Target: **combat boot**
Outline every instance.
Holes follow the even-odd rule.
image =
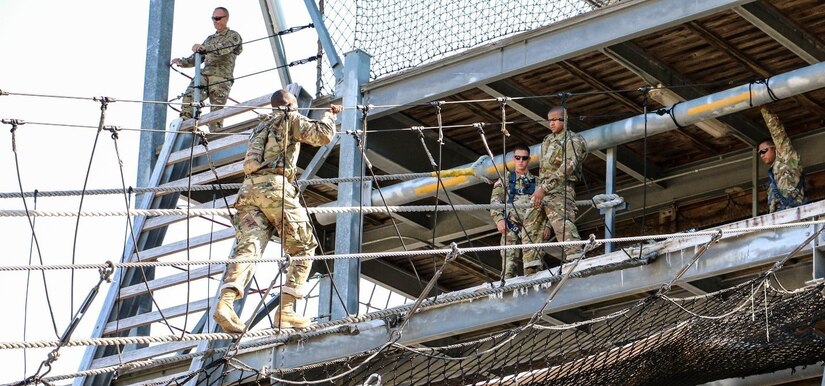
[[[243,333],[245,329],[244,323],[239,319],[234,310],[234,302],[237,297],[237,294],[235,290],[230,288],[226,288],[221,291],[219,300],[214,311],[213,318],[220,327],[225,331],[231,333]]]
[[[281,293],[281,303],[274,316],[274,324],[276,328],[284,329],[288,328],[297,329],[308,327],[311,323],[310,319],[297,314],[294,310],[294,305],[297,297],[287,293]]]

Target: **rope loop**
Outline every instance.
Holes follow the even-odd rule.
[[[363,386],[381,386],[382,384],[382,378],[379,374],[375,373],[372,373],[363,384]]]
[[[104,126],[103,129],[104,130],[111,132],[111,137],[114,141],[115,140],[119,139],[119,131],[121,130],[121,126]]]
[[[104,96],[100,96],[102,97],[93,97],[94,102],[95,101],[99,101],[101,104],[101,111],[103,111],[107,109],[108,108],[108,104],[111,103],[117,102],[117,99],[115,98]]]
[[[99,268],[100,280],[108,283],[112,283],[112,275],[115,270],[115,264],[110,260],[106,260],[106,267]]]
[[[284,260],[280,262],[279,263],[279,270],[280,268],[281,273],[286,274],[288,273],[288,268],[292,258],[290,254],[285,253],[283,256]]]
[[[457,244],[458,243],[452,242],[450,245],[450,249],[451,249],[446,256],[445,263],[450,262],[454,260],[460,255],[461,255],[461,251]]]

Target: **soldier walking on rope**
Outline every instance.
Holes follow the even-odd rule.
[[[586,157],[586,144],[582,136],[566,129],[565,119],[566,111],[563,106],[556,106],[547,111],[548,127],[551,132],[544,139],[541,146],[539,180],[539,184],[531,199],[534,208],[542,207],[547,220],[544,230],[543,239],[548,240],[551,235],[551,231],[555,233],[557,241],[581,240],[575,222],[577,210],[575,203],[575,187],[581,167],[581,163]],[[578,246],[568,246],[563,249],[562,261],[578,254],[582,249]],[[542,264],[541,260],[529,260],[525,258],[524,266],[541,269]],[[528,221],[533,221],[528,215]]]
[[[212,112],[222,109],[227,100],[234,81],[233,74],[236,58],[243,50],[242,39],[239,33],[228,28],[229,11],[223,7],[216,7],[211,17],[216,32],[206,38],[202,44],[194,44],[192,48],[193,54],[188,57],[172,59],[171,64],[186,68],[195,66],[195,53],[204,54],[204,65],[201,72],[200,91],[200,101],[204,101],[208,96]],[[185,92],[180,117],[184,119],[193,118],[193,109],[191,105],[195,89],[195,82],[193,78]],[[211,131],[222,129],[222,121],[218,121],[209,125]]]
[[[766,139],[759,143],[758,152],[760,159],[769,166],[768,175],[767,198],[770,212],[787,209],[808,203],[807,189],[799,155],[792,145],[778,116],[770,112],[764,105],[760,110],[771,135],[771,139]]]
[[[543,215],[530,217],[534,222],[527,223],[528,213],[532,211],[539,212],[532,208],[518,207],[525,205],[529,205],[531,196],[536,191],[537,178],[529,172],[530,148],[522,144],[514,145],[513,156],[515,167],[513,171],[505,170],[504,183],[500,179],[495,182],[491,197],[491,204],[508,204],[507,209],[491,209],[491,215],[496,225],[498,232],[502,234],[501,241],[502,246],[537,242],[540,238],[546,220]],[[521,251],[516,249],[501,249],[503,279],[507,279],[518,276],[523,264],[522,255],[529,261],[538,261],[540,251],[536,248],[528,248]],[[535,273],[535,268],[524,268],[524,273]]]
[[[336,118],[342,106],[332,105],[321,120],[311,120],[298,113],[296,97],[285,90],[278,90],[271,96],[271,106],[283,109],[274,111],[272,117],[258,125],[251,135],[243,166],[245,177],[235,206],[236,246],[230,259],[260,258],[273,232],[277,231],[281,239],[285,253],[292,257],[313,256],[317,245],[309,218],[299,201],[297,188],[293,183],[297,173],[297,162],[301,143],[317,146],[328,144],[334,135]],[[245,331],[245,326],[233,310],[233,301],[242,297],[254,274],[256,264],[244,263],[229,263],[225,273],[218,303],[213,318],[225,331],[238,333]],[[310,320],[294,313],[295,300],[304,297],[303,285],[307,279],[311,266],[311,260],[291,260],[281,292],[281,302],[274,319],[278,328],[302,328],[310,325]]]

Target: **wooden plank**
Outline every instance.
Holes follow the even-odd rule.
[[[256,108],[270,104],[271,93],[264,95],[242,103],[238,106],[228,106],[217,111],[201,115],[200,119],[198,123],[202,126],[205,126],[220,120],[247,112],[251,111]],[[190,131],[194,128],[196,120],[194,119],[188,119],[181,124],[180,131]]]
[[[122,300],[129,298],[146,294],[151,291],[154,291],[170,287],[190,281],[197,280],[206,277],[221,274],[225,271],[225,263],[219,265],[203,266],[189,270],[188,275],[186,271],[179,273],[152,280],[147,283],[143,283],[122,288],[119,294],[119,299]]]
[[[199,342],[191,341],[185,342],[172,342],[160,344],[140,349],[123,352],[119,355],[115,355],[99,358],[92,361],[91,369],[103,368],[129,362],[147,359],[169,353],[193,348],[197,346]]]
[[[175,306],[159,311],[154,311],[114,321],[107,323],[104,331],[104,335],[108,335],[157,322],[162,321],[164,317],[168,319],[198,312],[208,309],[210,304],[215,302],[215,298],[208,298],[195,301],[188,304],[183,304]]]
[[[249,135],[252,130],[250,129],[234,135],[230,135],[216,140],[210,141],[208,145],[210,152],[214,152],[219,150],[242,145],[246,145]],[[191,154],[194,158],[206,155],[206,147],[199,145],[193,149],[184,149],[171,154],[167,162],[167,166],[188,160]]]
[[[131,261],[155,261],[159,258],[165,256],[178,252],[186,250],[187,246],[186,240],[183,240],[145,250],[140,252],[139,260],[137,253],[132,255]],[[228,228],[217,231],[197,236],[190,239],[189,244],[190,249],[209,244],[211,242],[216,242],[228,239],[233,238],[235,234],[234,228]]]
[[[162,216],[152,217],[146,220],[143,230],[146,231],[170,225],[177,222],[185,220],[186,216],[180,215],[182,216]],[[226,204],[223,198],[218,198],[214,203],[210,202],[194,206],[193,209],[225,208]],[[226,200],[231,208],[233,207],[237,199],[237,193],[230,196],[226,196]],[[226,216],[222,215],[225,218],[228,214]]]

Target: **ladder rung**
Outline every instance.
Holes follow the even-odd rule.
[[[214,152],[220,150],[240,145],[245,145],[248,139],[248,135],[253,130],[246,130],[236,135],[230,135],[210,142],[208,146],[210,152]],[[186,161],[190,158],[190,154],[194,158],[206,155],[206,148],[200,144],[193,149],[186,149],[175,152],[171,154],[167,163],[167,167],[176,163]]]
[[[176,222],[182,221],[187,218],[184,216],[159,216],[148,218],[144,224],[143,231],[151,230],[170,225]],[[214,208],[225,208],[226,206],[223,198],[220,198],[214,201]],[[192,207],[198,209],[208,209],[213,208],[213,202],[209,202]],[[234,206],[237,199],[237,194],[233,194],[233,195],[225,197],[230,206]]]
[[[197,347],[198,342],[190,341],[185,342],[172,342],[164,343],[144,348],[124,352],[119,355],[113,355],[96,359],[92,362],[91,369],[102,368],[117,365],[117,364],[143,360],[169,353],[193,348]]]
[[[197,280],[209,276],[221,274],[225,271],[225,264],[205,266],[192,269],[188,272],[183,272],[157,279],[152,280],[146,283],[142,283],[122,288],[119,293],[120,295],[119,299],[122,300],[146,294],[149,291],[154,291],[170,287],[190,281]]]
[[[210,304],[214,304],[215,299],[209,298],[192,302],[188,304],[183,304],[164,309],[163,312],[155,311],[142,314],[107,323],[103,334],[110,334],[157,322],[162,321],[164,317],[168,319],[174,318],[188,313],[192,314],[201,311],[207,310]]]
[[[155,261],[161,257],[165,256],[186,250],[187,244],[187,240],[183,240],[145,250],[140,252],[140,261],[137,253],[131,256],[130,262],[143,261]],[[189,249],[209,244],[211,242],[217,242],[235,237],[235,228],[226,228],[214,232],[197,236],[191,238],[188,244]]]

